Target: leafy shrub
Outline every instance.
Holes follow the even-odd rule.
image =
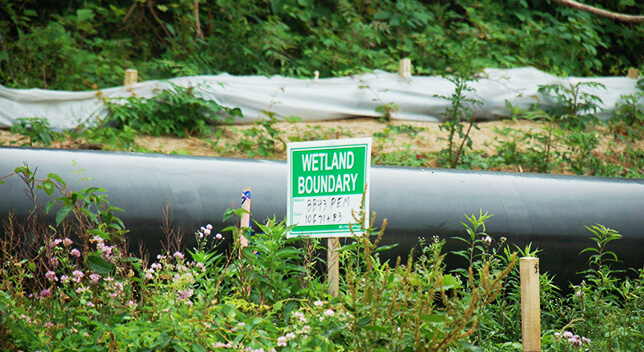
[[[245,136],[240,139],[234,144],[226,146],[228,150],[232,150],[244,152],[250,157],[257,155],[264,157],[273,157],[278,152],[286,150],[286,143],[281,136],[283,132],[273,126],[278,120],[271,114],[267,114],[267,119],[259,119],[254,122],[254,127],[239,130]]]
[[[173,84],[170,89],[163,90],[150,99],[134,96],[127,98],[123,105],[120,99],[108,102],[109,114],[105,121],[108,125],[112,122],[118,123],[118,128],[123,129],[129,128],[147,134],[155,136],[172,134],[181,137],[196,133],[207,133],[209,124],[226,122],[235,117],[241,117],[241,112],[239,108],[226,108],[213,101],[204,99],[199,96],[199,87],[181,87]]]
[[[58,135],[50,129],[50,125],[48,119],[38,118],[17,118],[11,128],[11,132],[21,134],[23,137],[28,139],[25,145],[32,146],[35,144],[39,144],[45,146],[50,146],[53,140]]]
[[[557,84],[540,86],[538,91],[543,94],[549,95],[553,95],[556,101],[556,105],[552,114],[567,128],[587,128],[599,121],[596,115],[599,109],[599,104],[603,101],[596,95],[582,91],[584,87],[596,89],[606,89],[604,85],[596,82],[580,82],[575,84],[571,84],[567,87]]]

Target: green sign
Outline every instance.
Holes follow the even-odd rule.
[[[360,234],[361,225],[354,219],[352,212],[359,214],[363,193],[369,180],[371,145],[371,138],[337,140],[289,143],[287,148],[288,170],[288,189],[287,218],[288,225],[296,225],[288,236],[333,237],[342,237],[351,236],[351,228],[355,234]],[[369,191],[365,195],[365,224],[368,224],[369,202]]]

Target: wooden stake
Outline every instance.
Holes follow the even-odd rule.
[[[327,269],[328,273],[329,293],[332,297],[337,297],[339,290],[339,255],[337,251],[340,246],[338,237],[331,237],[327,239],[328,248],[327,253]]]
[[[633,79],[638,79],[639,75],[639,73],[638,69],[633,68],[629,68],[627,73],[627,77]]]
[[[240,225],[240,248],[249,247],[249,240],[243,235],[246,228],[251,228],[250,218],[251,198],[251,188],[247,186],[242,192],[242,198],[241,203],[242,209],[247,211],[241,216]]]
[[[399,63],[399,75],[404,78],[410,78],[411,76],[411,60],[409,59],[401,59]]]
[[[137,82],[138,71],[134,69],[127,69],[125,72],[124,86],[132,86],[136,84]]]
[[[540,307],[539,264],[539,259],[534,257],[521,257],[520,262],[521,301],[522,315],[522,332],[523,352],[541,352],[541,347]]]

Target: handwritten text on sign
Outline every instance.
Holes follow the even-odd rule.
[[[339,236],[350,236],[350,227],[357,231],[360,226],[353,217],[352,211],[359,213],[363,192],[367,178],[370,160],[371,139],[358,139],[315,142],[291,143],[288,148],[289,168],[289,185],[288,222],[297,226],[292,230],[291,235],[305,235],[318,237]]]

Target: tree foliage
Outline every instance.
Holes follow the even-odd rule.
[[[375,69],[395,70],[399,59],[406,57],[412,59],[415,74],[441,74],[450,68],[452,58],[465,50],[461,43],[474,41],[478,50],[475,59],[478,64],[488,67],[516,67],[529,65],[555,74],[572,75],[621,75],[630,67],[636,67],[644,63],[644,25],[619,22],[561,5],[551,0],[510,0],[501,2],[489,0],[400,0],[278,0],[119,0],[107,2],[99,0],[72,0],[68,2],[24,0],[0,0],[0,84],[10,87],[81,90],[121,85],[124,70],[131,67],[139,69],[142,79],[160,79],[178,76],[227,73],[238,75],[274,75],[312,77],[315,70],[323,77],[352,74]],[[625,14],[640,15],[644,13],[644,3],[633,0],[586,0],[586,4]]]

